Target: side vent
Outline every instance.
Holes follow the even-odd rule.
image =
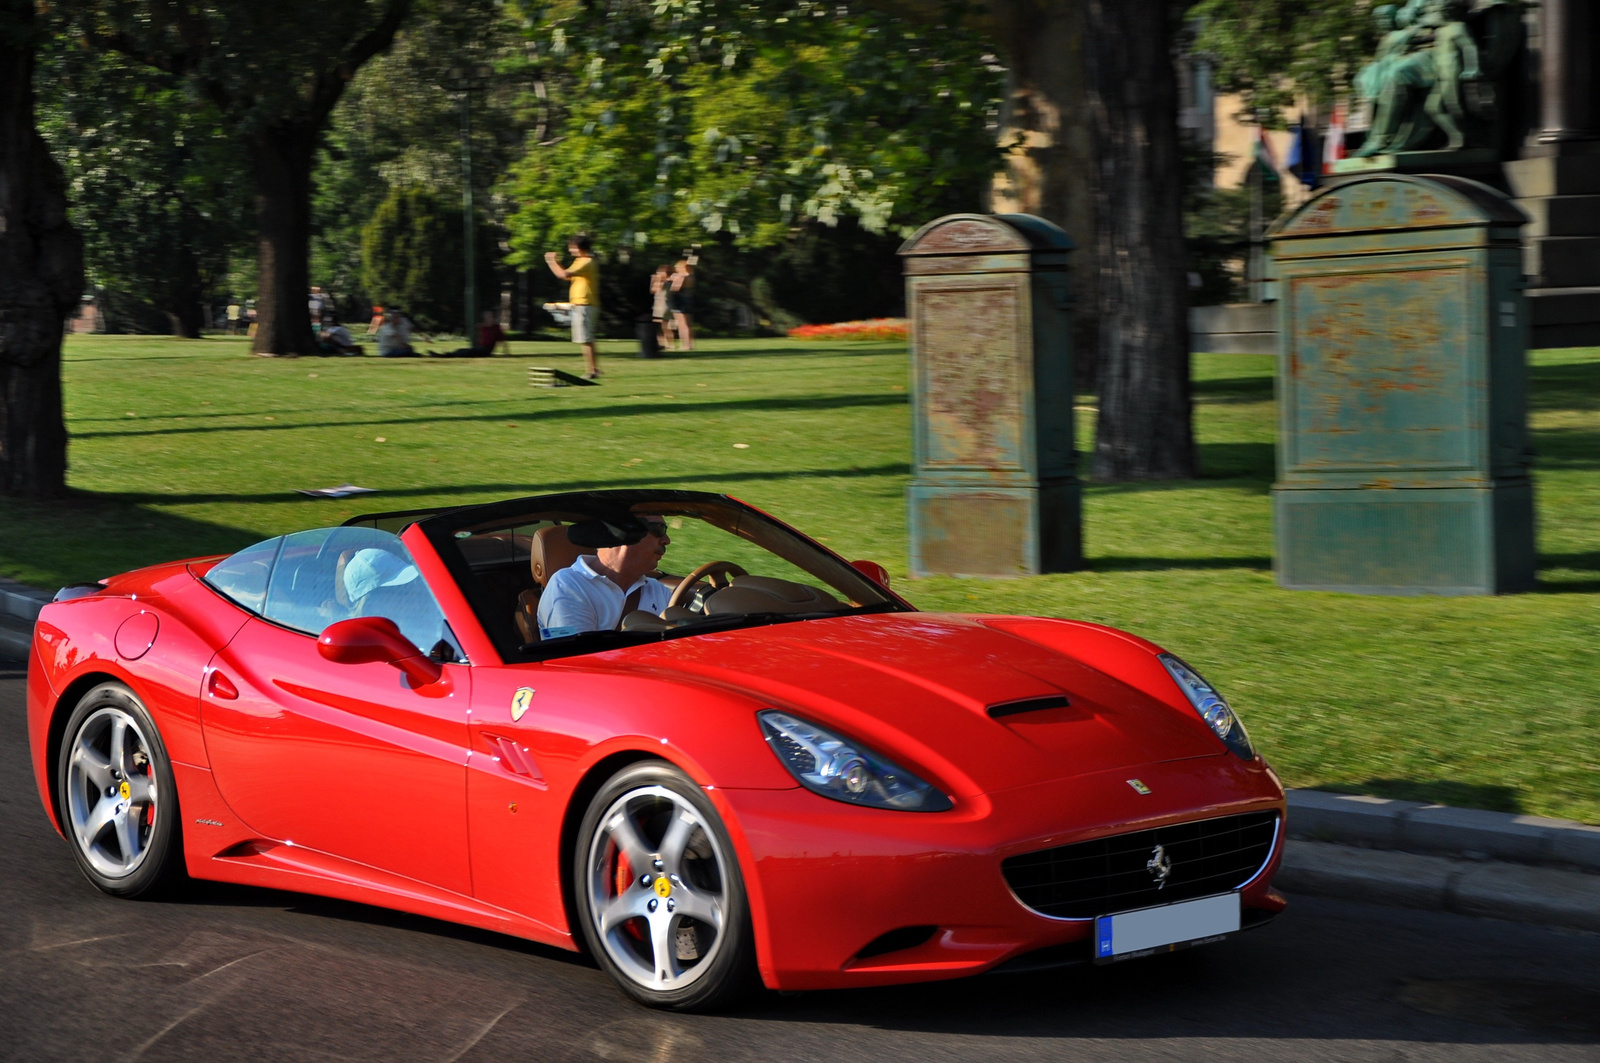
[[[494,735],[485,735],[495,755],[508,771],[528,778],[537,785],[543,786],[544,778],[536,762],[529,751],[512,739]]]
[[[992,718],[1000,718],[1024,713],[1070,707],[1070,701],[1066,695],[1048,695],[991,704],[987,708],[987,714]]]
[[[881,935],[860,950],[856,955],[855,959],[859,960],[871,958],[916,947],[925,943],[932,937],[938,928],[931,925],[921,925],[898,928]]]

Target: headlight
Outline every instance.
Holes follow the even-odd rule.
[[[912,811],[943,811],[953,807],[949,798],[926,782],[873,753],[818,726],[774,709],[757,713],[769,746],[801,784],[820,795],[853,804]]]
[[[1180,689],[1200,716],[1232,752],[1247,761],[1254,759],[1254,751],[1242,723],[1222,696],[1197,673],[1178,658],[1165,652],[1158,657]]]

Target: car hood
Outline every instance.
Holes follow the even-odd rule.
[[[876,752],[957,791],[987,792],[1139,764],[1221,755],[1225,749],[1194,712],[1153,697],[1094,667],[1096,661],[1057,651],[957,614],[891,613],[813,620],[693,636],[602,654],[610,665],[714,684],[838,730]],[[1028,699],[1054,699],[1053,705],[991,717],[991,706]]]

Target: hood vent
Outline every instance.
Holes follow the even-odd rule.
[[[1000,718],[1030,712],[1071,707],[1067,695],[1061,694],[1020,699],[992,704],[987,707],[987,714],[992,718]]]

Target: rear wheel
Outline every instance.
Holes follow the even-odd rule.
[[[575,890],[584,937],[597,961],[628,995],[650,1006],[683,1010],[703,1010],[731,1003],[756,985],[753,939],[746,896],[732,846],[717,813],[698,786],[685,773],[663,761],[635,763],[614,776],[594,798],[580,828],[574,862]]]
[[[67,723],[58,760],[57,783],[63,826],[81,868],[93,884],[106,893],[129,898],[151,896],[183,879],[183,862],[177,796],[170,761],[151,716],[135,695],[122,684],[108,683],[93,688],[79,701]]]

